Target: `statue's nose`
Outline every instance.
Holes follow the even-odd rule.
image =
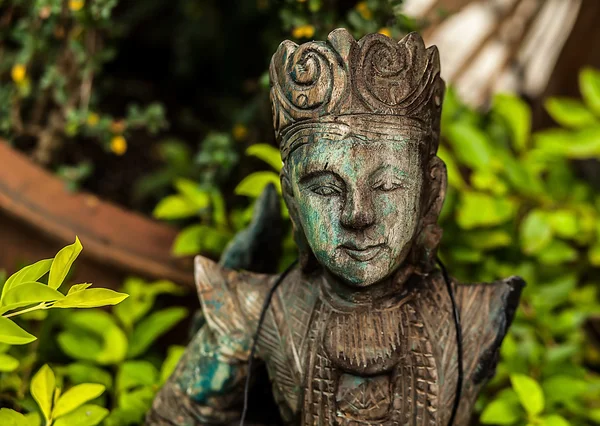
[[[345,228],[354,229],[364,229],[374,224],[375,220],[375,214],[373,208],[371,197],[367,194],[349,194],[345,201],[341,216],[341,223]]]

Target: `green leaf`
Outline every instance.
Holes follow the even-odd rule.
[[[548,219],[554,233],[556,235],[563,238],[573,238],[577,236],[580,230],[579,228],[577,215],[576,211],[563,209],[554,211],[548,213]]]
[[[588,416],[590,419],[597,423],[600,423],[600,408],[596,408],[589,411]]]
[[[105,387],[100,384],[93,384],[88,383],[84,384],[81,384],[74,386],[61,395],[57,401],[53,410],[52,415],[53,418],[57,418],[71,412],[85,403],[98,397],[105,391]]]
[[[93,284],[90,283],[84,283],[80,284],[75,284],[70,287],[68,292],[67,295],[77,292],[82,291],[88,288]]]
[[[530,416],[538,416],[544,409],[545,402],[542,389],[536,380],[530,377],[520,374],[512,374],[510,378],[513,388],[517,394],[520,402]]]
[[[54,395],[56,387],[56,383],[54,373],[46,363],[33,377],[31,382],[30,389],[32,396],[39,406],[45,419],[48,421],[51,417],[52,408]]]
[[[210,192],[200,188],[199,184],[195,182],[188,179],[180,178],[181,179],[176,179],[174,185],[179,192],[196,208],[196,211],[209,207],[211,198],[210,196]]]
[[[225,202],[221,194],[218,189],[213,189],[211,192],[211,198],[213,214],[213,221],[217,228],[221,228],[223,229],[227,227],[227,214]]]
[[[36,337],[30,334],[24,330],[15,323],[9,319],[4,317],[0,316],[0,343],[6,343],[12,345],[21,345],[29,343],[37,339]]]
[[[554,240],[540,252],[537,253],[537,257],[540,262],[547,265],[558,265],[563,263],[575,261],[578,257],[577,250],[564,241],[558,240]]]
[[[103,369],[86,363],[75,362],[61,368],[60,374],[62,374],[69,377],[71,383],[76,384],[91,383],[95,383],[103,385],[108,389],[111,389],[113,385],[112,375]]]
[[[235,194],[256,198],[261,194],[266,186],[270,183],[274,184],[279,194],[281,194],[281,184],[279,175],[270,171],[262,171],[253,173],[245,177],[237,186],[234,190]]]
[[[113,308],[114,313],[127,330],[131,330],[135,323],[149,312],[152,307],[157,296],[161,294],[171,294],[180,295],[184,293],[184,289],[171,281],[161,280],[149,283],[139,278],[133,278],[131,277],[126,279],[122,287],[123,291],[129,294],[128,298]]]
[[[457,217],[457,222],[460,227],[464,229],[472,229],[478,227],[489,227],[499,225],[504,223],[511,219],[514,215],[517,207],[514,201],[508,198],[499,198],[483,193],[468,191],[464,191],[460,196]]]
[[[124,332],[117,326],[113,317],[106,312],[99,310],[87,310],[72,312],[63,323],[66,329],[58,335],[57,341],[64,353],[75,359],[89,361],[102,365],[107,365],[119,363],[125,358],[127,351],[127,338]]]
[[[172,253],[177,256],[183,256],[199,254],[201,252],[208,252],[217,254],[221,252],[231,237],[231,233],[203,225],[192,225],[183,229],[177,236],[173,244]]]
[[[53,424],[53,426],[94,426],[99,424],[108,414],[109,410],[100,406],[91,404],[86,404],[63,416],[58,418]]]
[[[11,372],[18,368],[19,364],[19,361],[15,358],[9,355],[4,353],[0,353],[0,372]]]
[[[186,348],[183,346],[175,345],[171,345],[168,349],[166,358],[161,367],[160,376],[160,385],[164,384],[168,379],[175,369],[181,358],[185,352]]]
[[[590,248],[588,252],[588,257],[591,264],[592,265],[596,267],[600,267],[600,242]]]
[[[45,259],[23,268],[9,277],[6,281],[3,288],[0,302],[4,299],[4,295],[13,287],[22,283],[36,281],[46,274],[50,269],[53,259]]]
[[[554,120],[562,126],[570,128],[581,128],[597,124],[596,118],[592,112],[588,110],[583,103],[576,99],[554,97],[556,98],[549,98],[544,105],[547,111]]]
[[[5,408],[0,408],[0,424],[4,426],[23,426],[28,424],[26,417],[22,414],[18,412],[11,409]]]
[[[569,159],[586,159],[600,156],[600,126],[597,125],[589,128],[582,129],[572,134],[568,143],[562,147],[562,151]]]
[[[187,316],[187,309],[179,307],[174,307],[155,312],[146,318],[140,321],[138,325],[136,326],[130,339],[130,345],[128,353],[128,358],[134,358],[144,353],[155,340],[170,329],[180,321]]]
[[[557,375],[546,380],[541,384],[546,398],[546,405],[562,405],[576,400],[586,393],[588,387],[585,380],[580,379],[565,375]]]
[[[598,116],[600,116],[600,71],[587,67],[582,70],[579,75],[579,87],[586,105]]]
[[[105,306],[110,305],[115,305],[126,299],[128,295],[123,293],[119,293],[109,289],[101,288],[96,288],[92,289],[86,289],[74,292],[70,292],[67,296],[53,304],[52,307],[57,308],[88,308]]]
[[[487,135],[470,123],[462,122],[458,122],[451,125],[447,132],[447,136],[456,157],[461,163],[475,169],[487,169],[491,166],[493,155],[491,145]]]
[[[553,414],[555,415],[551,415],[542,417],[540,425],[543,426],[570,426],[570,424],[566,419],[559,415]]]
[[[179,219],[197,215],[199,211],[195,204],[190,201],[186,198],[180,195],[171,195],[162,199],[155,208],[153,212],[153,216],[158,219]]]
[[[26,421],[27,422],[22,425],[25,426],[42,426],[42,421],[39,412],[31,412],[33,413],[28,413],[25,415]]]
[[[471,247],[478,250],[490,250],[508,246],[510,246],[512,242],[512,236],[507,232],[503,230],[475,230],[463,234],[464,241]]]
[[[151,408],[152,402],[156,393],[156,386],[142,386],[130,392],[124,392],[119,395],[118,401],[119,407],[127,407],[127,411],[129,412],[129,417],[133,420],[130,424],[142,424],[145,415],[149,410]]]
[[[512,401],[504,399],[497,399],[486,406],[481,416],[480,421],[483,424],[506,425],[512,425],[521,418],[521,411],[519,406],[514,404]]]
[[[127,361],[121,365],[116,377],[116,388],[118,393],[126,392],[140,386],[151,386],[157,383],[158,377],[158,371],[149,361]]]
[[[492,111],[504,119],[511,131],[513,138],[513,145],[517,151],[521,152],[525,150],[530,135],[531,127],[531,111],[527,103],[515,95],[503,94],[499,94],[494,97]]]
[[[535,293],[532,297],[532,303],[540,309],[552,309],[557,306],[568,301],[569,296],[576,287],[577,286],[578,278],[576,274],[567,274],[557,277],[552,281],[544,284],[537,288]]]
[[[550,244],[552,240],[552,228],[547,213],[536,209],[529,212],[522,222],[520,229],[520,235],[521,245],[525,254],[533,254],[538,253]]]
[[[35,282],[26,282],[14,287],[5,294],[3,305],[0,309],[0,313],[2,313],[25,306],[43,302],[51,302],[65,298],[65,296],[56,290],[49,287],[47,285]]]
[[[254,144],[247,148],[246,155],[253,156],[262,160],[269,164],[272,168],[278,172],[280,172],[283,166],[279,149],[276,148],[268,144]]]
[[[450,152],[443,146],[439,146],[437,156],[444,161],[447,170],[448,184],[452,187],[459,189],[463,189],[466,185],[459,168],[456,162]]]
[[[71,245],[65,247],[58,252],[53,261],[50,269],[50,273],[48,281],[48,286],[53,289],[58,289],[66,277],[73,263],[81,252],[83,248],[77,236],[75,242]]]

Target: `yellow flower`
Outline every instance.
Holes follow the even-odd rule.
[[[235,140],[239,141],[244,139],[246,138],[248,133],[248,129],[242,124],[237,123],[234,127],[232,131],[233,136]]]
[[[310,38],[314,36],[315,30],[314,26],[313,26],[309,24],[305,25],[302,25],[295,28],[292,32],[293,37],[296,38]]]
[[[85,3],[85,1],[83,0],[69,0],[69,7],[72,11],[76,12],[82,9]]]
[[[44,20],[50,17],[52,11],[50,7],[49,6],[45,6],[41,8],[39,12],[39,17]]]
[[[386,27],[383,27],[379,29],[378,33],[382,34],[388,37],[392,37],[392,35],[390,29]]]
[[[11,72],[11,76],[14,82],[18,84],[23,83],[26,78],[26,67],[22,64],[15,64],[12,68]]]
[[[99,120],[99,118],[98,114],[94,113],[89,113],[87,119],[87,123],[90,127],[94,127],[98,124]]]
[[[356,7],[357,10],[365,20],[370,20],[372,17],[372,12],[369,8],[366,1],[362,1],[357,4]]]
[[[122,120],[115,120],[117,121],[113,121],[110,125],[110,129],[112,133],[118,134],[122,133],[125,129],[126,126],[124,121]]]
[[[110,148],[113,153],[120,156],[124,154],[127,150],[127,143],[126,139],[122,136],[116,136],[111,139],[111,141]]]

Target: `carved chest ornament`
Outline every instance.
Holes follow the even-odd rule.
[[[437,155],[444,84],[440,76],[439,54],[435,47],[426,48],[420,36],[414,32],[398,42],[380,34],[369,34],[357,42],[345,29],[336,29],[324,42],[314,41],[299,45],[287,40],[280,45],[270,64],[271,96],[275,132],[284,165],[281,174],[283,197],[289,210],[300,260],[280,276],[228,270],[199,255],[196,260],[196,282],[206,323],[196,334],[171,378],[158,395],[146,422],[158,425],[235,424],[245,419],[252,376],[260,363],[265,364],[283,423],[293,425],[467,426],[479,391],[494,372],[499,348],[517,308],[523,282],[518,276],[488,284],[461,284],[436,267],[436,253],[442,233],[437,221],[446,192],[446,169]],[[247,419],[253,424],[271,424],[259,411]]]

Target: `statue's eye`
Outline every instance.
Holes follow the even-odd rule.
[[[375,184],[374,189],[386,192],[393,191],[400,188],[403,188],[404,186],[403,182],[398,181],[394,180],[384,180]]]
[[[341,194],[341,192],[339,189],[332,186],[328,186],[320,185],[322,186],[317,186],[310,188],[313,192],[319,195],[324,196],[337,196]]]

